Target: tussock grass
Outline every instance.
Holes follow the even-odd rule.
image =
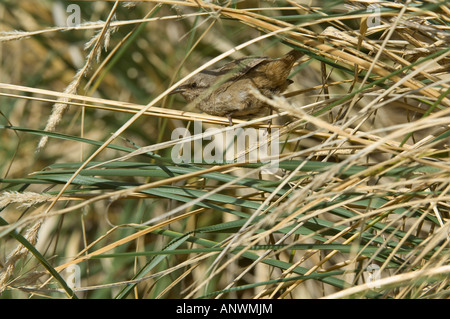
[[[447,1],[378,1],[370,6],[368,1],[226,1],[218,2],[188,1],[80,2],[81,24],[67,26],[68,2],[5,1],[0,6],[0,102],[1,108],[0,141],[0,292],[2,298],[58,297],[109,298],[447,298],[449,294],[450,126],[449,74],[450,12]],[[293,48],[305,52],[291,74],[292,84],[283,96],[268,99],[254,91],[255,98],[264,100],[276,110],[272,115],[250,120],[235,120],[230,128],[227,119],[200,113],[169,92],[201,70],[247,55],[279,57]],[[172,151],[181,145],[201,143],[200,152],[218,142],[215,137],[240,129],[270,129],[267,139],[244,150],[248,161],[177,163]],[[263,162],[251,162],[247,156],[259,147],[269,147],[279,141],[279,154]],[[175,129],[187,128],[190,133],[180,138],[171,136]],[[196,136],[194,122],[202,121],[202,133]],[[267,175],[270,163],[278,169]]]

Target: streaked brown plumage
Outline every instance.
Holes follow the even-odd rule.
[[[293,82],[287,78],[294,64],[304,54],[295,50],[292,50],[281,58],[273,59],[265,57],[248,57],[239,59],[232,61],[217,69],[203,71],[194,76],[184,84],[171,92],[174,93],[179,93],[184,97],[187,102],[191,102],[198,108],[207,114],[219,116],[226,116],[229,120],[231,126],[231,118],[250,117],[260,115],[263,111],[267,109],[268,105],[259,100],[249,93],[251,89],[257,89],[265,96],[269,97],[282,93]]]

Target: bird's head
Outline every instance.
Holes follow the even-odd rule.
[[[170,94],[174,94],[179,93],[184,97],[187,102],[191,102],[206,92],[211,86],[215,80],[215,76],[207,73],[202,72],[195,75],[189,79],[182,85],[170,92]]]

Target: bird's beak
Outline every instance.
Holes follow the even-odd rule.
[[[169,95],[180,93],[183,93],[185,91],[185,87],[184,86],[180,86],[176,88],[170,92],[169,91]]]

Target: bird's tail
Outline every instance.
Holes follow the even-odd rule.
[[[301,58],[304,54],[303,52],[293,49],[285,55],[282,59],[286,60],[289,64],[293,65],[297,60]]]

